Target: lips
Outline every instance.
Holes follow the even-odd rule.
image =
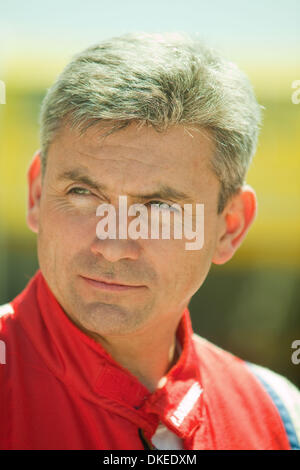
[[[130,285],[119,282],[114,282],[103,279],[96,278],[90,278],[82,276],[80,276],[81,278],[91,285],[97,288],[110,291],[123,291],[127,290],[140,289],[146,286],[141,285]]]

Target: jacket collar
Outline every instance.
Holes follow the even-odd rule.
[[[164,385],[152,393],[134,376],[114,360],[101,345],[78,328],[68,317],[54,296],[40,270],[38,270],[26,287],[12,303],[18,318],[39,355],[52,373],[72,389],[76,389],[81,396],[131,420],[144,429],[147,437],[151,438],[160,420],[181,438],[187,438],[199,424],[202,419],[203,397],[198,361],[192,338],[193,333],[188,309],[184,310],[177,332],[182,351],[179,359],[166,376]]]

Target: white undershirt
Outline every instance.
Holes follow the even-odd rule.
[[[182,440],[175,434],[169,429],[160,422],[156,431],[151,440],[155,447],[159,450],[183,450]]]

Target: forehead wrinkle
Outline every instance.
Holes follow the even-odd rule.
[[[141,160],[140,160],[134,157],[130,157],[130,155],[126,155],[126,156],[122,155],[119,159],[108,156],[106,157],[101,157],[101,155],[97,156],[95,155],[91,155],[82,151],[78,150],[78,153],[86,157],[94,159],[98,161],[103,161],[116,162],[119,166],[122,162],[127,164],[130,162],[134,162],[153,168],[154,166],[158,168],[167,169],[171,166],[169,165],[161,165],[155,162],[151,162],[149,163],[144,160],[142,156]]]

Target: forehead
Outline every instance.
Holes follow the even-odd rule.
[[[95,178],[99,177],[104,184],[132,186],[142,185],[144,187],[159,182],[163,184],[171,182],[183,189],[197,190],[204,185],[216,184],[216,178],[211,168],[211,162],[214,151],[214,143],[209,131],[202,129],[198,131],[180,126],[173,127],[164,132],[158,132],[150,126],[139,127],[137,123],[131,123],[127,128],[117,131],[103,139],[102,134],[108,129],[98,124],[89,128],[82,135],[77,131],[64,127],[49,146],[47,165],[52,177],[56,177],[63,171],[67,171],[79,166],[86,169]]]

